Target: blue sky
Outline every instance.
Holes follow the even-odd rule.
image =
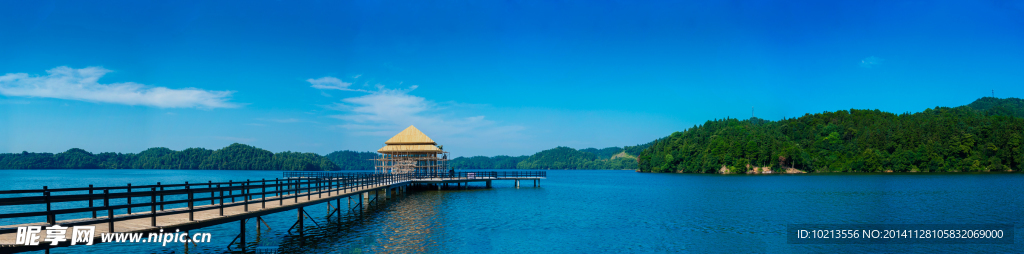
[[[996,97],[1024,97],[1024,1],[193,1],[0,1],[0,152],[60,152],[76,146],[94,152],[137,152],[150,147],[217,149],[237,141],[270,150],[327,153],[338,150],[375,151],[389,137],[412,123],[457,156],[523,155],[558,146],[582,148],[641,144],[719,117],[749,118],[753,106],[758,117],[772,119],[843,109],[879,109],[892,112],[917,112],[929,107],[964,105],[995,90]]]

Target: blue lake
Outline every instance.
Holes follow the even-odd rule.
[[[346,214],[340,224],[326,221],[327,205],[310,206],[307,210],[320,227],[308,221],[306,237],[289,236],[285,231],[295,220],[295,211],[288,211],[266,216],[272,229],[261,233],[257,245],[276,248],[285,253],[368,253],[391,252],[462,253],[599,253],[603,252],[650,253],[679,252],[711,253],[936,252],[1016,253],[1024,251],[1021,228],[1024,224],[1024,174],[851,174],[741,175],[645,174],[628,171],[579,170],[575,171],[548,171],[548,178],[537,187],[526,181],[517,189],[511,181],[497,181],[489,190],[481,183],[462,190],[422,190],[362,213]],[[887,245],[827,244],[787,244],[786,232],[787,224],[982,224],[987,223],[1015,224],[1014,244],[891,244]],[[0,170],[0,190],[68,187],[137,185],[257,179],[281,177],[281,172],[255,171],[152,170]],[[182,253],[185,246],[145,243],[109,243],[96,245],[53,249],[52,253]],[[192,231],[212,233],[213,242],[191,247],[191,253],[225,252],[225,247],[238,233],[238,223],[229,223]],[[20,208],[0,207],[0,213],[20,212]],[[246,238],[251,242],[258,237],[251,229]],[[0,224],[6,225],[24,221],[2,220]]]

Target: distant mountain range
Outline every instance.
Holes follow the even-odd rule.
[[[338,166],[326,158],[314,153],[285,152],[275,153],[247,145],[235,143],[224,148],[216,150],[193,148],[177,151],[161,147],[148,149],[139,153],[114,153],[108,152],[95,154],[76,148],[60,153],[0,153],[0,169],[212,169],[235,170],[267,170],[310,171],[341,170]]]
[[[458,169],[637,169],[636,155],[650,144],[634,146],[621,147],[610,147],[601,149],[589,148],[578,150],[567,147],[559,147],[542,151],[530,156],[520,156],[516,157],[506,156],[496,156],[492,157],[480,156],[455,158],[449,163]]]
[[[449,162],[451,166],[457,169],[587,169],[637,169],[636,156],[650,144],[636,146],[618,147],[610,147],[601,149],[589,148],[578,150],[566,147],[559,147],[539,152],[531,156],[506,156],[502,155],[490,157],[485,156],[459,157],[453,159]],[[333,152],[325,156],[336,164],[343,170],[372,170],[374,165],[370,159],[376,158],[377,152],[359,152],[346,150]]]
[[[728,118],[708,121],[704,124],[638,146],[576,149],[561,146],[528,156],[456,157],[449,162],[455,169],[636,169],[643,172],[711,173],[761,173],[791,170],[813,172],[971,172],[1020,171],[1024,164],[1024,100],[1016,98],[999,99],[985,96],[968,105],[953,108],[937,107],[913,114],[896,114],[873,110],[843,110],[805,115],[801,117],[773,121],[754,118],[742,120]],[[151,148],[139,153],[92,153],[76,148],[60,153],[0,153],[0,169],[210,169],[323,171],[328,170],[372,170],[376,152],[337,151],[323,156],[313,153],[285,152],[277,153],[238,143],[216,150],[193,148],[177,151],[164,148]]]
[[[61,153],[0,153],[0,169],[199,169],[222,170],[274,170],[299,171],[373,170],[373,159],[377,157],[376,152],[337,151],[323,156],[313,153],[285,152],[275,153],[248,145],[236,143],[222,149],[212,150],[201,148],[193,148],[177,151],[161,147],[148,149],[139,153],[114,153],[108,152],[96,154],[77,148],[73,148]],[[452,160],[450,165],[459,169],[636,169],[636,155],[644,146],[633,146],[624,148],[614,147],[599,149],[591,148],[579,150],[565,147],[560,147],[540,152],[532,156],[459,157]]]

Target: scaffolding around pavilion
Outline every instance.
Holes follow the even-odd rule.
[[[375,173],[392,173],[396,174],[405,173],[435,174],[445,172],[448,167],[448,152],[444,151],[441,146],[413,126],[410,126],[404,130],[385,142],[385,146],[378,150],[379,156],[375,160]]]

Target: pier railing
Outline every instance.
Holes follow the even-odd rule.
[[[143,185],[109,186],[105,187],[51,188],[0,191],[0,233],[16,232],[16,228],[8,227],[25,218],[44,217],[47,225],[56,224],[59,216],[75,219],[91,216],[92,220],[82,220],[61,224],[65,226],[95,224],[98,220],[107,222],[109,232],[113,232],[114,222],[149,217],[151,226],[156,226],[156,216],[189,213],[189,221],[194,221],[194,212],[219,209],[222,216],[225,207],[244,206],[247,213],[250,205],[258,204],[265,209],[267,201],[283,204],[283,200],[294,199],[296,204],[303,195],[308,201],[312,195],[337,195],[356,188],[373,187],[417,180],[489,180],[535,178],[546,178],[546,171],[462,171],[455,172],[392,174],[335,172],[284,172],[283,178],[237,181],[197,183]]]
[[[317,177],[287,176],[283,179],[238,181],[197,183],[142,185],[133,186],[129,183],[125,186],[65,188],[49,188],[45,185],[41,189],[0,191],[0,225],[22,224],[1,222],[19,218],[45,217],[46,224],[53,225],[58,221],[58,216],[78,216],[64,219],[75,219],[90,216],[95,220],[82,220],[61,224],[65,226],[94,224],[99,220],[106,221],[108,225],[108,232],[113,232],[114,222],[149,217],[152,226],[156,226],[156,216],[189,213],[189,221],[194,221],[194,212],[219,209],[222,216],[225,207],[244,206],[247,212],[250,205],[259,204],[265,208],[267,203],[276,201],[280,204],[287,199],[294,199],[296,204],[302,196],[309,200],[312,195],[336,195],[357,188],[380,186],[409,181],[415,178],[412,174],[347,173],[333,177]],[[18,230],[12,227],[0,226],[0,233],[10,233]],[[35,206],[28,208],[16,208],[19,206]],[[27,210],[30,212],[13,212],[18,210]],[[313,173],[311,172],[287,172],[291,173]]]
[[[403,174],[414,180],[424,180],[428,179],[435,180],[468,180],[481,179],[485,180],[489,179],[520,178],[546,178],[546,171],[459,171],[454,173],[448,172],[422,173],[415,173]],[[283,176],[287,178],[345,178],[366,173],[332,172],[284,172]]]

